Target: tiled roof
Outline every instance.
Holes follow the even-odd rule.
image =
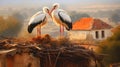
[[[103,29],[108,29],[113,28],[111,26],[104,22],[99,19],[87,18],[81,18],[81,19],[73,23],[73,27],[72,30],[90,30]]]

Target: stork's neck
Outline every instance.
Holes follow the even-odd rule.
[[[48,14],[49,14],[49,8],[47,7],[43,7],[43,13]]]
[[[43,13],[47,14],[47,11],[43,10]]]

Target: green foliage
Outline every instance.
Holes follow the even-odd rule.
[[[106,55],[104,59],[106,65],[108,66],[109,64],[118,63],[120,62],[120,51],[119,53],[120,49],[120,26],[119,26],[112,31],[114,32],[112,36],[105,40],[101,42],[99,47],[97,51],[98,52],[103,54],[107,54]]]

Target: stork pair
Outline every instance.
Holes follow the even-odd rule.
[[[48,15],[52,18],[53,22],[54,22],[58,25],[60,26],[60,36],[62,36],[64,31],[64,27],[67,29],[65,30],[69,30],[68,31],[72,29],[72,22],[70,17],[64,10],[60,9],[59,10],[59,5],[60,4],[57,3],[53,4],[52,8],[50,11],[48,7],[43,7],[43,11],[40,11],[33,15],[30,20],[28,26],[28,32],[31,33],[34,28],[37,27],[37,36],[41,36],[41,27],[47,23],[47,18],[48,20],[47,15]]]

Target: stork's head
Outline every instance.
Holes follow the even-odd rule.
[[[54,3],[50,12],[51,15],[52,11],[59,8],[59,4],[58,3]]]
[[[50,15],[50,11],[48,7],[43,7],[43,12]]]
[[[59,4],[58,3],[54,3],[52,7],[52,9],[56,9],[59,8]]]

